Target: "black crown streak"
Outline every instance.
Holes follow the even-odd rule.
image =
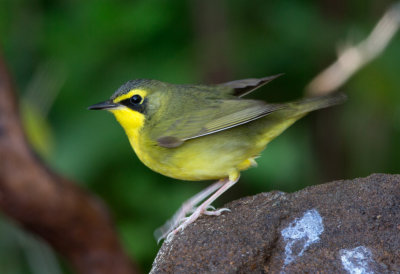
[[[142,103],[134,104],[131,102],[130,98],[123,100],[118,103],[122,105],[123,105],[131,109],[140,113],[144,114],[146,113],[147,103],[147,98],[144,99]]]

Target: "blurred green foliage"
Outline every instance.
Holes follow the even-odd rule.
[[[145,271],[149,270],[158,248],[153,238],[153,231],[171,216],[181,203],[205,187],[207,183],[187,183],[164,177],[149,170],[135,157],[121,128],[107,112],[88,112],[85,107],[109,97],[121,84],[130,79],[147,78],[176,83],[204,83],[270,75],[282,72],[287,74],[251,96],[272,101],[281,101],[302,97],[305,86],[314,76],[334,60],[337,44],[348,41],[357,42],[364,38],[392,2],[387,0],[313,1],[290,0],[254,1],[182,1],[42,0],[0,0],[0,42],[20,95],[27,129],[38,151],[51,167],[100,196],[111,209],[122,241],[129,254]],[[294,191],[310,185],[334,179],[354,178],[378,172],[400,173],[400,78],[400,39],[398,34],[381,57],[366,67],[342,88],[349,96],[348,102],[343,106],[313,114],[297,123],[269,145],[258,160],[259,167],[243,173],[241,181],[218,201],[218,206],[233,199],[270,190]],[[7,273],[40,273],[34,266],[38,262],[23,255],[21,250],[30,251],[25,245],[14,245],[10,238],[15,227],[0,234],[0,269],[7,269]],[[5,247],[16,252],[4,252]]]

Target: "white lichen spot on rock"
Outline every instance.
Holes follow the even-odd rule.
[[[320,238],[319,237],[324,230],[322,218],[317,210],[314,209],[306,211],[303,217],[295,219],[289,226],[281,231],[281,235],[282,235],[286,243],[285,250],[285,259],[284,264],[285,266],[289,264],[294,261],[297,257],[301,257],[306,249],[312,244],[317,242]]]
[[[374,273],[374,271],[370,270],[370,264],[374,262],[372,258],[372,254],[370,250],[364,246],[360,246],[352,249],[344,249],[340,250],[341,261],[343,266],[348,273],[353,274],[367,274]]]

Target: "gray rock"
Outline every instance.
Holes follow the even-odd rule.
[[[153,264],[152,273],[327,273],[400,273],[400,175],[375,174],[365,178],[339,181],[310,187],[292,194],[278,192],[262,193],[252,197],[245,197],[225,205],[232,210],[219,216],[203,216],[174,237],[170,242],[164,242]]]

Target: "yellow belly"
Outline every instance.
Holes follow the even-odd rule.
[[[134,147],[135,152],[141,161],[152,170],[166,176],[182,180],[196,181],[207,180],[215,180],[231,176],[254,165],[255,162],[253,158],[244,158],[243,156],[223,155],[217,151],[210,152],[209,150],[201,151],[197,149],[197,145],[189,145],[185,149],[186,143],[181,147],[173,149],[162,148],[158,147],[156,153],[154,150],[144,149],[139,146]]]
[[[232,176],[256,164],[254,160],[265,147],[268,141],[262,136],[255,136],[251,139],[244,139],[243,135],[247,135],[237,130],[213,134],[187,141],[177,148],[163,148],[154,143],[150,144],[149,139],[143,134],[141,134],[138,142],[131,138],[131,144],[140,160],[151,169],[166,176],[182,180],[198,181],[205,180],[214,180]]]
[[[227,177],[233,177],[238,176],[239,172],[247,169],[256,163],[254,160],[270,141],[278,135],[300,117],[282,120],[281,116],[277,116],[271,115],[269,120],[262,119],[223,131],[184,142],[181,146],[174,148],[166,148],[158,146],[156,142],[149,137],[148,130],[143,127],[145,120],[143,116],[137,115],[137,119],[124,119],[125,116],[119,115],[123,111],[113,111],[117,119],[121,124],[125,130],[131,144],[137,155],[142,162],[151,169],[163,175],[177,179],[195,181],[221,179]]]

